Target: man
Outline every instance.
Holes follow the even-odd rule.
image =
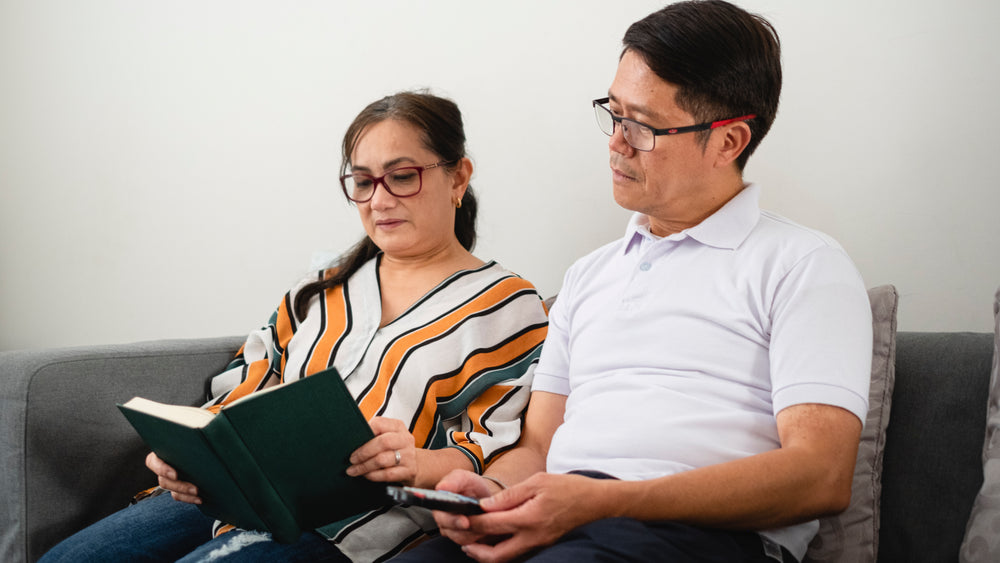
[[[496,461],[482,477],[466,472],[451,473],[437,487],[481,498],[486,514],[472,517],[434,512],[445,538],[434,540],[404,555],[401,560],[454,560],[503,561],[527,555],[531,561],[800,561],[818,527],[816,517],[840,512],[849,505],[853,469],[867,404],[872,339],[870,310],[863,282],[844,250],[828,237],[758,209],[758,187],[743,182],[742,169],[775,118],[781,83],[779,43],[774,29],[763,19],[722,1],[676,3],[632,25],[625,35],[623,53],[607,98],[594,101],[600,127],[608,134],[614,195],[620,205],[636,212],[623,238],[574,263],[554,306],[520,445]]]

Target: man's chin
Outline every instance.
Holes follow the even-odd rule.
[[[635,212],[641,210],[636,199],[637,188],[633,182],[631,186],[624,186],[616,182],[613,186],[613,198],[618,205],[626,210]]]

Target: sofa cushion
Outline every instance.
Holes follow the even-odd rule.
[[[892,285],[882,285],[869,290],[873,324],[873,352],[868,414],[861,437],[853,480],[851,502],[847,510],[838,515],[821,519],[819,531],[809,547],[804,561],[874,562],[878,551],[878,534],[880,518],[881,477],[886,428],[888,423],[894,385],[895,343],[898,294]]]
[[[988,404],[986,430],[983,448],[983,483],[974,502],[961,549],[960,558],[962,562],[993,562],[1000,561],[1000,288],[998,288],[993,306],[994,316],[994,347]]]

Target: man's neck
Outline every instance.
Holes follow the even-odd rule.
[[[649,220],[649,228],[651,233],[659,237],[665,237],[685,230],[694,227],[715,213],[742,191],[745,186],[740,175],[735,180],[717,188],[706,188],[704,199],[680,216],[656,216],[647,213]]]

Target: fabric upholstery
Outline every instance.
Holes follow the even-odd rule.
[[[122,506],[136,489],[148,485],[148,472],[142,465],[143,448],[119,445],[137,439],[112,404],[138,394],[165,401],[199,403],[203,381],[223,368],[244,338],[162,341],[138,345],[89,347],[79,349],[0,353],[0,561],[33,561],[64,536]],[[896,368],[890,422],[886,429],[878,547],[879,561],[955,562],[973,503],[983,483],[983,448],[995,337],[989,333],[927,333],[899,332],[896,337]],[[94,417],[95,405],[110,412]],[[24,472],[30,457],[31,474]]]
[[[886,428],[889,421],[895,377],[895,344],[898,297],[895,288],[889,284],[869,289],[869,299],[872,309],[873,333],[873,352],[868,414],[861,437],[852,486],[852,496],[849,508],[839,515],[821,519],[819,532],[810,545],[805,561],[821,562],[838,561],[857,563],[874,562],[877,554],[882,467]]]
[[[973,501],[982,482],[982,451],[994,335],[987,333],[915,333],[899,332],[897,336],[896,378],[891,419],[887,428],[883,470],[881,515],[878,561],[954,562],[958,554]]]
[[[970,563],[983,563],[1000,561],[1000,289],[998,289],[995,298],[993,310],[995,323],[993,361],[990,382],[990,387],[987,411],[987,422],[982,454],[983,462],[983,484],[975,500],[967,526],[966,534],[960,553],[960,561]]]
[[[204,387],[207,377],[222,370],[234,355],[242,339],[224,338],[220,339],[160,341],[140,344],[0,353],[0,476],[0,561],[34,561],[59,540],[90,523],[127,505],[132,493],[156,484],[143,462],[147,450],[115,405],[137,395],[170,403],[199,404],[204,400]],[[110,489],[121,493],[108,495]]]

